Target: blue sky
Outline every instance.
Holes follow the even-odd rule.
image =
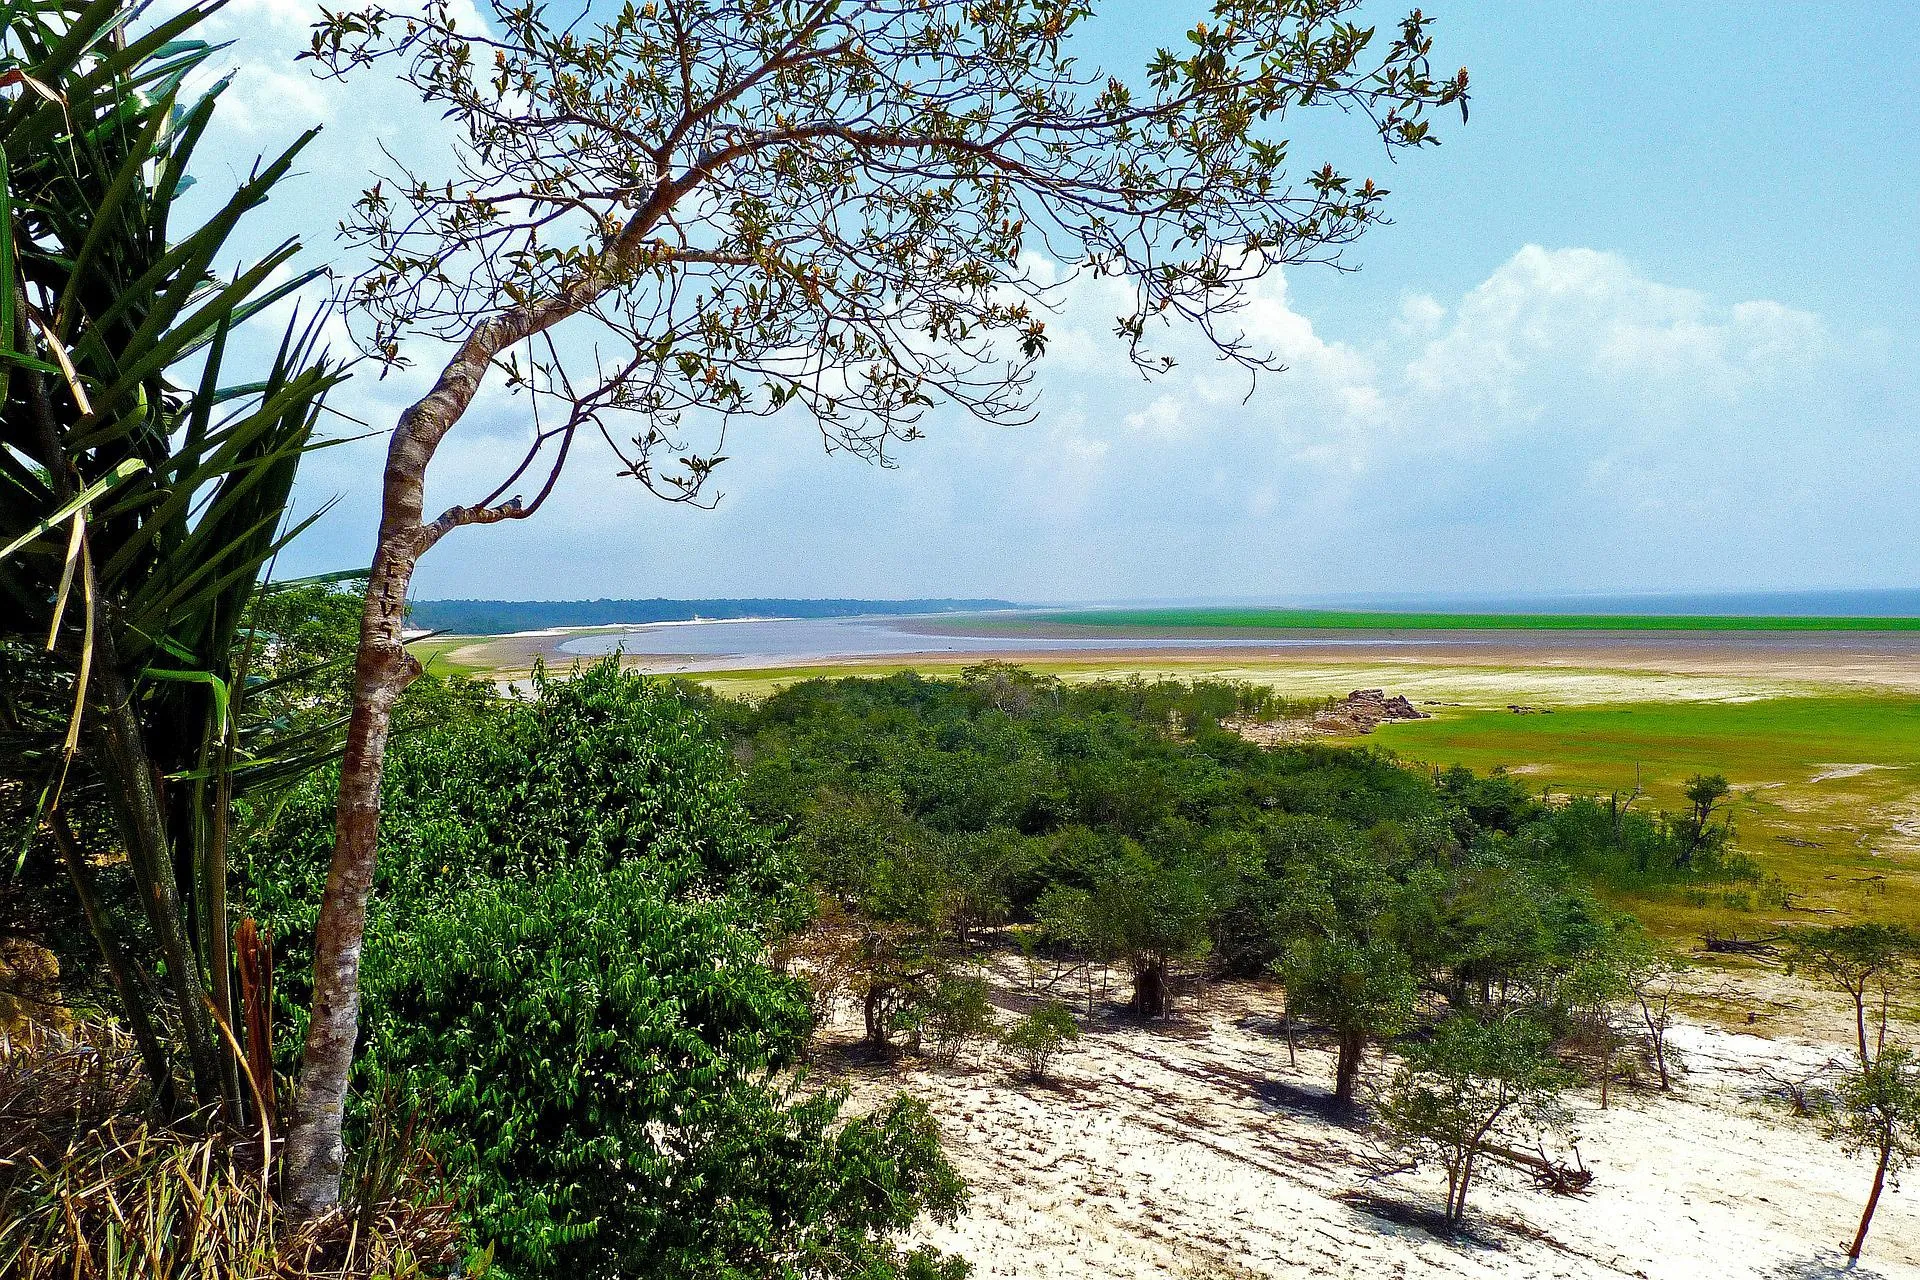
[[[560,497],[531,523],[460,531],[423,560],[415,590],[423,598],[786,595],[989,595],[1021,599],[1274,598],[1347,591],[1439,594],[1906,586],[1920,582],[1920,243],[1920,147],[1898,102],[1918,70],[1910,7],[1699,4],[1572,6],[1434,0],[1439,62],[1473,72],[1472,123],[1445,126],[1445,145],[1391,166],[1301,118],[1299,158],[1324,145],[1392,188],[1392,218],[1356,247],[1357,274],[1301,268],[1261,289],[1247,320],[1291,367],[1242,403],[1246,385],[1193,350],[1174,375],[1147,385],[1118,356],[1106,331],[1114,310],[1093,286],[1072,290],[1058,318],[1036,426],[1005,431],[942,415],[891,471],[826,456],[804,422],[762,423],[731,440],[716,512],[666,507],[611,475],[604,456],[579,456]],[[280,195],[256,234],[305,232],[312,257],[352,269],[328,236],[383,139],[420,148],[433,132],[377,74],[346,88],[314,81],[292,61],[313,8],[306,0],[235,0],[220,20],[238,74],[200,174],[207,189],[312,118],[326,123],[301,179]],[[301,501],[343,500],[289,557],[298,572],[363,564],[370,553],[380,442],[327,450],[306,468]],[[527,429],[519,405],[487,396],[445,446],[431,502],[475,498]],[[1087,55],[1113,66],[1135,64],[1203,11],[1130,1],[1103,5]],[[389,425],[411,386],[359,378],[339,397],[342,408]]]

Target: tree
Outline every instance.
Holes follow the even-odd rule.
[[[1080,1031],[1072,1013],[1062,1001],[1048,1000],[1040,1003],[1005,1032],[1001,1040],[1029,1079],[1043,1081],[1049,1078],[1053,1062],[1060,1052],[1080,1037]]]
[[[1417,1164],[1423,1158],[1436,1158],[1447,1172],[1446,1226],[1456,1228],[1463,1219],[1477,1162],[1492,1147],[1558,1124],[1557,1096],[1570,1080],[1549,1054],[1550,1033],[1540,1025],[1519,1017],[1480,1018],[1458,1013],[1437,1026],[1430,1037],[1406,1045],[1402,1064],[1379,1102],[1380,1131],[1388,1144]]]
[[[1131,840],[1084,839],[1085,832],[1072,832],[1060,845],[1079,849],[1088,860],[1081,871],[1093,881],[1085,891],[1053,894],[1041,907],[1052,932],[1090,950],[1097,957],[1125,962],[1132,977],[1131,1013],[1142,1021],[1170,1016],[1172,1006],[1171,975],[1174,962],[1202,954],[1210,941],[1211,886],[1202,868],[1178,854],[1159,859]]]
[[[1690,977],[1686,963],[1664,952],[1641,930],[1632,930],[1623,937],[1618,956],[1617,980],[1642,1029],[1647,1056],[1655,1070],[1661,1091],[1671,1090],[1673,1079],[1685,1066],[1668,1038],[1674,1022],[1673,1002]]]
[[[1378,939],[1359,940],[1335,935],[1298,938],[1275,968],[1286,989],[1289,1015],[1297,1011],[1322,1020],[1333,1030],[1336,1042],[1335,1100],[1343,1105],[1353,1103],[1367,1042],[1396,1032],[1412,1013],[1414,986],[1403,954],[1389,941]]]
[[[895,798],[824,790],[811,806],[793,842],[814,885],[845,910],[849,928],[840,931],[846,944],[835,967],[846,976],[848,989],[861,1004],[866,1041],[875,1048],[885,1048],[902,1027],[918,1023],[950,968],[947,931],[942,927],[953,886],[953,868],[940,841],[907,816]]]
[[[0,643],[44,646],[51,666],[8,692],[7,792],[31,797],[24,826],[44,825],[68,873],[164,1109],[174,1105],[176,1059],[184,1058],[191,1099],[238,1124],[251,1096],[217,1026],[237,1027],[227,894],[230,807],[235,794],[283,781],[314,764],[310,740],[256,753],[247,735],[248,644],[240,628],[265,564],[303,526],[286,527],[288,493],[328,389],[339,377],[296,321],[273,356],[237,377],[228,364],[252,317],[311,277],[270,284],[299,248],[289,240],[224,277],[216,268],[243,216],[264,202],[313,133],[249,174],[201,225],[181,230],[177,200],[224,83],[193,99],[181,87],[215,51],[191,35],[221,2],[195,3],[136,34],[134,7],[33,0],[7,8],[0,38],[0,82],[11,87],[0,114],[0,593],[6,600]],[[133,883],[115,892],[122,864]]]
[[[1856,1014],[1857,1060],[1864,1067],[1884,1048],[1893,984],[1920,956],[1920,935],[1906,926],[1877,923],[1860,924],[1796,929],[1787,935],[1786,958],[1789,972],[1803,972],[1848,994]]]
[[[1010,909],[1010,888],[1013,880],[1027,870],[1033,857],[1028,841],[1013,831],[998,827],[979,834],[969,833],[944,838],[941,853],[949,861],[949,881],[942,905],[942,919],[957,946],[965,950],[974,940],[976,931],[1003,923]]]
[[[962,1060],[974,1045],[990,1036],[997,1029],[986,979],[970,975],[950,974],[941,978],[920,1016],[918,1026],[925,1031],[933,1058],[945,1066],[953,1066]]]
[[[1884,1050],[1874,1061],[1860,1063],[1848,1071],[1840,1085],[1829,1132],[1852,1155],[1866,1153],[1875,1161],[1875,1173],[1866,1205],[1848,1252],[1849,1259],[1857,1263],[1886,1181],[1920,1155],[1920,1065],[1909,1050],[1899,1048]]]
[[[1677,864],[1683,868],[1691,866],[1695,857],[1703,851],[1722,845],[1730,835],[1730,818],[1722,816],[1717,827],[1713,821],[1720,805],[1730,794],[1729,784],[1722,775],[1695,775],[1688,778],[1684,791],[1690,807],[1678,820],[1683,844]]]
[[[1312,851],[1289,868],[1284,882],[1281,932],[1288,942],[1273,970],[1286,987],[1289,1017],[1297,1011],[1319,1019],[1333,1030],[1336,1041],[1335,1100],[1344,1105],[1353,1103],[1367,1042],[1397,1032],[1412,1014],[1415,990],[1408,958],[1398,943],[1390,910],[1395,886],[1384,868],[1365,852],[1333,846]]]
[[[1249,369],[1266,363],[1230,326],[1248,284],[1284,264],[1331,260],[1381,216],[1384,189],[1324,166],[1296,182],[1281,129],[1293,112],[1321,104],[1365,111],[1389,151],[1432,144],[1431,109],[1466,102],[1467,77],[1433,74],[1428,18],[1412,13],[1383,51],[1349,17],[1358,0],[1220,0],[1185,52],[1160,51],[1135,83],[1083,66],[1068,39],[1092,9],[1083,0],[899,3],[888,0],[654,0],[555,25],[537,4],[492,6],[485,34],[459,31],[447,0],[432,0],[422,14],[378,8],[327,15],[311,53],[333,75],[385,60],[456,128],[447,174],[401,174],[364,195],[347,230],[375,259],[351,293],[366,350],[392,365],[443,339],[454,348],[429,391],[396,422],[382,483],[382,512],[363,615],[332,868],[317,937],[315,994],[287,1163],[291,1204],[309,1215],[335,1200],[344,1156],[339,1125],[357,1030],[359,944],[377,845],[380,776],[395,698],[419,669],[404,647],[404,602],[416,562],[453,528],[529,517],[545,502],[579,433],[592,430],[616,449],[625,473],[672,500],[698,499],[724,447],[688,448],[677,438],[686,423],[797,410],[818,422],[829,443],[881,461],[942,400],[998,422],[1027,417],[1030,370],[1047,345],[1036,303],[1047,289],[1022,256],[1039,248],[1068,269],[1120,278],[1134,294],[1115,329],[1139,368],[1166,368],[1149,339],[1163,321],[1184,320]],[[426,516],[423,489],[435,453],[493,372],[533,403],[533,446],[494,494]]]

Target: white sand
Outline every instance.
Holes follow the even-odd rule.
[[[1287,1088],[1319,1094],[1330,1076],[1330,1054],[1302,1049],[1297,1070],[1271,1025],[1275,993],[1260,983],[1215,986],[1171,1025],[1151,1029],[1104,1023],[1062,1062],[1058,1086],[1016,1083],[996,1061],[973,1070],[855,1071],[857,1094],[870,1100],[901,1086],[929,1100],[941,1122],[952,1156],[973,1189],[971,1208],[954,1229],[927,1228],[926,1239],[969,1256],[979,1277],[1071,1278],[1302,1276],[1355,1277],[1837,1277],[1872,1173],[1764,1100],[1767,1070],[1798,1078],[1833,1054],[1831,1047],[1798,1040],[1769,1040],[1691,1023],[1674,1032],[1693,1069],[1676,1096],[1617,1090],[1606,1112],[1588,1095],[1572,1100],[1579,1154],[1597,1178],[1585,1197],[1554,1197],[1514,1172],[1497,1168],[1474,1185],[1472,1225],[1481,1243],[1446,1243],[1414,1225],[1398,1225],[1343,1198],[1358,1194],[1422,1208],[1436,1205],[1445,1180],[1437,1171],[1372,1178],[1363,1162],[1371,1148],[1363,1134],[1288,1106]],[[1920,1277],[1920,1187],[1884,1195],[1858,1277]]]
[[[1893,766],[1881,764],[1853,763],[1855,764],[1838,764],[1822,766],[1822,771],[1809,778],[1810,783],[1858,777],[1873,771],[1887,769]]]

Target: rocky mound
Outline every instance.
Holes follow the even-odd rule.
[[[1324,708],[1309,719],[1272,721],[1222,720],[1222,726],[1256,743],[1269,746],[1306,741],[1320,736],[1366,734],[1384,722],[1432,718],[1420,711],[1404,696],[1389,696],[1381,689],[1353,690],[1347,697]]]
[[[1369,733],[1378,725],[1386,722],[1430,718],[1427,714],[1416,709],[1405,696],[1388,697],[1382,689],[1353,690],[1347,697],[1316,714],[1311,726],[1317,731],[1327,733]]]

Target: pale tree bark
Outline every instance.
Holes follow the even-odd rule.
[[[495,355],[573,313],[592,296],[583,286],[543,306],[518,309],[480,324],[444,370],[431,393],[404,413],[393,435],[384,470],[381,524],[365,596],[353,687],[353,704],[340,771],[334,851],[315,932],[312,1007],[283,1167],[283,1195],[293,1214],[304,1219],[325,1213],[338,1202],[345,1155],[341,1129],[353,1055],[359,1032],[359,976],[368,903],[375,871],[382,776],[394,705],[422,668],[404,647],[406,597],[418,558],[447,532],[462,525],[489,523],[526,514],[517,498],[497,507],[453,507],[431,522],[423,522],[425,476],[436,449],[470,404]]]

